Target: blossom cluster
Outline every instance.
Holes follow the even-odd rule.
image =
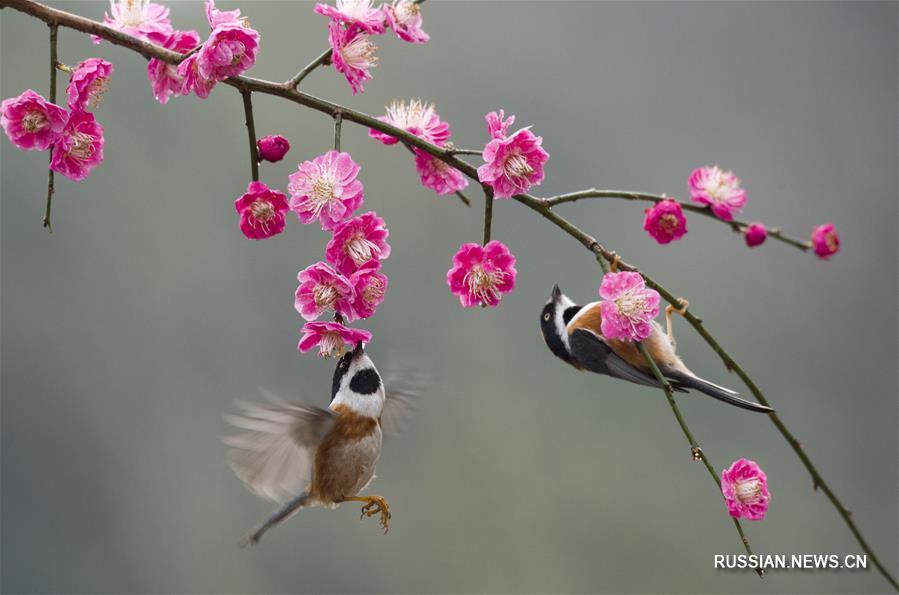
[[[104,21],[107,26],[142,40],[155,44],[182,55],[190,55],[178,64],[170,64],[156,58],[149,60],[147,73],[154,97],[164,105],[174,96],[194,94],[201,98],[207,98],[214,87],[220,81],[243,73],[255,64],[260,38],[258,32],[251,28],[239,9],[231,11],[221,11],[216,8],[214,0],[205,0],[205,13],[211,32],[201,45],[199,32],[191,30],[176,30],[172,24],[167,7],[149,0],[110,0],[110,11],[105,13]],[[94,43],[101,43],[101,38],[93,35]]]
[[[343,353],[344,346],[371,340],[371,332],[348,327],[343,324],[371,317],[384,299],[389,280],[381,271],[382,262],[390,256],[389,232],[383,219],[372,211],[356,214],[364,202],[364,188],[358,177],[361,168],[348,153],[332,150],[297,165],[297,170],[289,175],[288,196],[256,180],[249,184],[246,193],[235,201],[235,208],[240,217],[240,229],[248,239],[263,240],[279,234],[285,229],[285,214],[292,210],[302,224],[316,223],[332,235],[325,248],[325,259],[309,266],[297,274],[299,285],[295,293],[295,309],[306,320],[298,348],[303,353],[318,345],[321,356]],[[283,157],[290,144],[282,136],[262,138],[259,143],[260,157],[276,161]],[[333,313],[334,321],[319,321],[320,316]]]
[[[412,0],[395,0],[391,3],[374,6],[372,0],[336,0],[336,5],[320,3],[315,5],[314,12],[329,17],[328,36],[331,53],[330,62],[337,71],[344,75],[354,94],[363,92],[363,83],[372,78],[370,69],[377,65],[378,59],[376,55],[377,47],[371,40],[371,36],[384,34],[389,26],[401,40],[416,44],[425,44],[430,38],[422,29],[422,17],[419,3]]]
[[[50,169],[76,181],[84,180],[93,168],[102,162],[105,139],[103,127],[98,123],[91,111],[99,105],[107,88],[114,69],[112,64],[100,58],[88,58],[73,68],[58,66],[71,74],[66,90],[67,103],[65,108],[49,101],[30,88],[17,97],[5,99],[0,106],[0,124],[10,141],[17,147],[24,150],[51,150]]]
[[[734,221],[734,217],[742,211],[747,201],[746,191],[742,187],[740,179],[731,171],[726,171],[715,165],[697,168],[689,175],[688,186],[691,200],[707,208],[715,217],[735,225],[741,232],[747,246],[754,247],[764,244],[770,232],[762,223],[756,222],[745,224]],[[656,202],[651,208],[645,209],[643,229],[660,244],[667,244],[683,237],[687,232],[686,218],[680,202],[670,198],[666,198]],[[826,260],[838,251],[840,245],[839,238],[832,224],[826,224],[817,227],[813,230],[809,244],[820,259]]]
[[[295,293],[295,309],[306,321],[298,348],[303,353],[318,345],[321,356],[342,353],[345,346],[372,339],[369,331],[345,327],[344,323],[370,318],[384,299],[388,285],[388,277],[381,272],[381,262],[390,256],[391,248],[387,240],[389,233],[384,221],[373,211],[355,214],[364,202],[364,187],[357,178],[360,168],[348,153],[333,150],[298,165],[297,171],[289,176],[290,208],[304,224],[320,223],[321,229],[332,233],[325,249],[325,260],[311,265],[298,273],[299,285]],[[333,313],[335,321],[316,321],[325,313]]]

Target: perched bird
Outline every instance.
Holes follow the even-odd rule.
[[[413,393],[409,391],[387,395],[382,378],[360,343],[339,359],[333,376],[330,405],[327,410],[299,403],[275,402],[269,405],[241,404],[242,414],[225,418],[234,426],[244,432],[224,439],[230,447],[229,465],[253,493],[282,505],[271,516],[252,530],[242,541],[242,545],[257,543],[267,530],[282,522],[304,507],[325,506],[335,507],[344,502],[363,502],[361,517],[379,515],[381,527],[387,532],[391,515],[388,503],[382,496],[359,496],[372,479],[382,446],[382,430],[387,433],[395,432],[410,412]]]
[[[602,320],[599,301],[584,305],[577,305],[555,285],[550,298],[542,309],[540,322],[542,335],[552,353],[575,368],[608,375],[635,383],[657,388],[661,386],[644,358],[633,342],[605,339],[600,330]],[[675,352],[675,342],[671,332],[670,308],[667,312],[668,328],[667,335],[654,320],[652,334],[643,342],[661,372],[675,391],[684,392],[693,389],[729,404],[756,412],[771,412],[771,408],[739,398],[736,392],[699,378],[687,368]]]

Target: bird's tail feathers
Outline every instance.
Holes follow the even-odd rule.
[[[725,388],[690,374],[685,373],[681,371],[670,369],[664,370],[664,375],[682,387],[691,388],[728,404],[748,410],[758,412],[768,413],[774,410],[770,408],[738,397],[738,393],[730,389]]]
[[[308,495],[304,493],[287,502],[279,509],[263,522],[258,525],[240,540],[239,545],[242,548],[248,545],[254,545],[258,543],[264,533],[273,527],[288,519],[301,509],[308,500]]]

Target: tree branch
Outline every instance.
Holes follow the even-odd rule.
[[[334,117],[340,112],[341,118],[368,128],[372,128],[398,138],[408,146],[417,148],[443,161],[477,182],[477,168],[454,156],[451,151],[423,140],[418,137],[369,115],[288,87],[283,84],[239,75],[223,82],[237,88],[279,97]],[[112,43],[132,50],[147,58],[157,58],[169,64],[176,64],[185,59],[183,55],[135,38],[95,21],[52,8],[31,0],[0,0],[0,8],[9,7],[37,18],[51,25],[55,24],[100,37]],[[813,478],[814,486],[822,489],[845,522],[863,550],[872,560],[885,579],[899,592],[899,585],[874,554],[846,509],[820,474],[798,442],[775,413],[768,413],[771,420],[793,449]],[[551,207],[577,198],[549,204],[546,200],[522,193],[512,198],[545,218],[577,240],[605,266],[604,260],[613,258],[615,254],[601,245],[596,239],[553,211]],[[728,369],[734,370],[761,404],[770,405],[756,385],[745,372],[704,327],[701,320],[688,309],[683,316],[722,359]],[[657,290],[666,301],[679,307],[681,303],[673,294],[644,273],[632,266],[622,262],[618,269],[641,272],[648,286]],[[655,195],[642,195],[650,198],[637,198],[632,200],[654,200],[663,198]],[[794,240],[794,244],[801,248],[804,244]]]
[[[634,201],[660,202],[664,200],[674,200],[680,205],[682,209],[703,215],[730,226],[736,232],[742,232],[749,226],[748,222],[738,220],[724,221],[715,216],[709,208],[677,200],[664,195],[615,190],[606,190],[589,189],[560,195],[544,199],[544,203],[551,208],[561,204],[578,201],[584,199],[618,199]],[[777,228],[770,228],[768,232],[768,236],[795,247],[803,251],[811,250],[811,242],[798,240],[787,235]]]
[[[450,155],[470,155],[481,156],[483,151],[479,150],[474,150],[458,148],[452,147],[447,148],[447,153]]]

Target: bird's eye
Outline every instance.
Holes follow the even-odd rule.
[[[347,361],[341,361],[339,365],[340,368],[345,368],[347,365]]]
[[[551,316],[548,312],[543,315],[543,319],[546,321],[549,321]]]

